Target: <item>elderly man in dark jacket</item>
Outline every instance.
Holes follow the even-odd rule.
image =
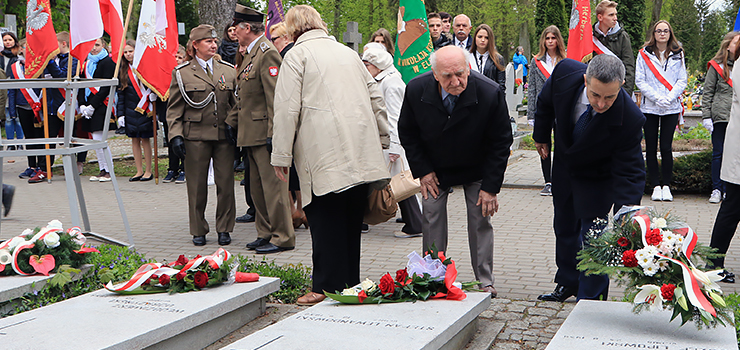
[[[504,92],[498,84],[475,72],[471,72],[462,49],[455,46],[445,46],[431,55],[432,72],[423,74],[411,80],[407,86],[398,124],[400,140],[406,152],[410,167],[415,178],[421,178],[421,187],[423,199],[423,249],[429,249],[433,244],[440,250],[445,251],[447,246],[447,221],[446,204],[449,186],[463,185],[466,199],[469,240],[473,270],[484,291],[496,296],[492,271],[493,261],[493,230],[489,219],[498,209],[497,195],[500,191],[512,141],[512,135]]]

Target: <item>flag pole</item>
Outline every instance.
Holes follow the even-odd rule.
[[[49,137],[48,119],[49,119],[48,109],[47,102],[47,92],[46,88],[42,88],[42,102],[43,122],[44,138],[48,139]],[[51,183],[52,170],[51,165],[50,156],[48,153],[45,158],[47,173],[47,182]],[[50,149],[49,142],[45,142],[45,148],[46,150]]]
[[[129,24],[131,14],[132,10],[133,0],[130,0],[128,6],[127,13],[124,25],[119,51],[117,56],[115,72],[114,73],[113,79],[117,79],[121,61],[121,59],[124,47],[125,47],[126,35]]]
[[[154,175],[155,185],[159,185],[158,161],[158,139],[157,134],[158,130],[157,109],[156,101],[152,101],[152,103],[155,103],[154,109],[154,113],[152,118],[153,120],[153,145],[154,159],[153,157]]]

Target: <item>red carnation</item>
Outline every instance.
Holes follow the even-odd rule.
[[[622,247],[625,247],[629,245],[629,243],[628,239],[624,237],[620,237],[617,242],[618,245]]]
[[[406,269],[406,268],[402,269],[399,269],[396,273],[396,282],[397,282],[402,285],[406,285],[406,283],[405,283],[408,278],[408,273]]]
[[[362,291],[358,293],[358,301],[362,304],[367,297],[367,295],[366,293],[363,289]]]
[[[197,271],[194,276],[194,283],[195,287],[200,288],[202,288],[206,286],[208,282],[208,276],[205,272],[201,271]]]
[[[173,265],[178,266],[183,266],[187,264],[188,263],[188,259],[183,255],[180,255]]]
[[[378,285],[380,289],[383,294],[391,294],[394,292],[395,288],[395,284],[393,279],[389,273],[386,273],[386,274],[382,276]]]
[[[182,270],[176,274],[176,278],[178,281],[182,281],[186,275],[186,271]]]
[[[646,242],[650,245],[656,246],[660,244],[661,243],[663,238],[662,235],[661,230],[656,228],[656,229],[649,230],[646,234],[645,239]]]
[[[634,267],[638,266],[638,262],[635,256],[635,251],[633,250],[628,250],[623,253],[622,260],[624,266],[627,267]]]
[[[165,274],[164,274],[160,276],[158,281],[162,286],[166,286],[169,285],[170,281],[170,276]]]
[[[676,288],[677,287],[673,284],[663,284],[661,288],[661,294],[664,300],[668,301],[673,300],[674,296],[674,292]]]

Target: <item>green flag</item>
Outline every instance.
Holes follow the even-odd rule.
[[[394,59],[396,67],[402,75],[404,82],[408,83],[413,78],[431,69],[429,58],[433,50],[433,46],[428,28],[425,6],[423,0],[399,0],[398,23],[398,32],[396,40],[396,55]]]

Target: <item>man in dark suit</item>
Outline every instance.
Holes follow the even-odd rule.
[[[471,21],[469,17],[464,14],[460,14],[455,17],[453,23],[454,36],[453,39],[453,45],[457,46],[465,50],[469,50],[472,44],[473,40],[470,34],[472,27]]]
[[[617,210],[623,205],[635,205],[640,203],[645,184],[645,168],[640,144],[645,117],[621,87],[625,76],[625,69],[618,58],[607,55],[598,55],[587,65],[567,58],[558,64],[545,84],[538,99],[533,138],[539,153],[543,158],[547,157],[553,122],[555,126],[555,153],[552,171],[552,190],[554,206],[554,229],[556,236],[556,261],[558,268],[555,278],[557,286],[552,293],[540,295],[537,299],[549,301],[563,301],[572,296],[582,299],[607,299],[609,280],[607,275],[596,275],[586,276],[576,269],[577,261],[576,256],[583,243],[585,233],[593,227],[596,219],[601,218],[606,219],[612,206]]]
[[[497,293],[493,285],[493,232],[489,217],[498,210],[497,195],[500,191],[512,141],[512,135],[504,92],[496,83],[475,72],[471,72],[463,50],[455,46],[445,46],[430,56],[432,71],[412,79],[407,86],[398,124],[399,136],[414,177],[420,178],[423,201],[423,249],[427,250],[434,244],[440,251],[446,251],[448,232],[446,206],[449,186],[464,185],[468,218],[468,234],[473,271],[483,290],[495,297]]]

